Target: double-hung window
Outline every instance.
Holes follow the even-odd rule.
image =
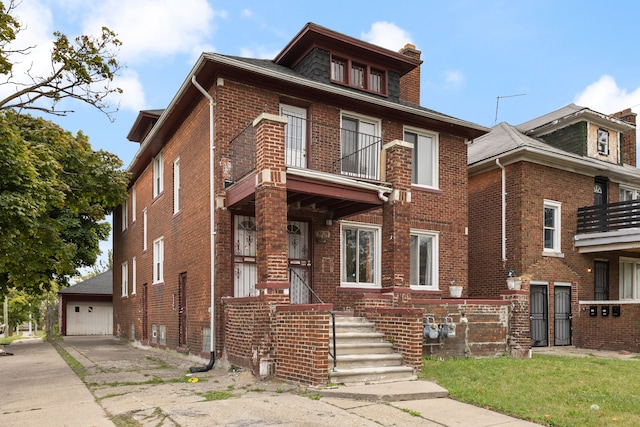
[[[136,295],[137,293],[137,260],[135,256],[132,259],[132,295]]]
[[[136,218],[137,198],[137,194],[135,184],[132,188],[131,193],[131,222],[134,223],[136,222]]]
[[[341,119],[341,157],[340,164],[342,174],[370,179],[379,179],[379,168],[381,144],[380,131],[380,123],[378,120],[353,114],[344,114]]]
[[[174,160],[173,165],[173,198],[174,209],[173,211],[174,215],[180,211],[180,156]]]
[[[342,246],[341,281],[343,286],[351,286],[355,287],[359,286],[368,287],[380,285],[380,264],[381,260],[380,253],[380,228],[376,226],[351,223],[342,223],[341,238],[342,236]]]
[[[122,297],[127,297],[128,295],[128,262],[126,261],[121,264],[121,289],[122,289],[121,293]]]
[[[129,198],[125,199],[121,207],[121,211],[122,213],[121,217],[122,221],[122,231],[123,231],[127,230],[128,226],[128,199]]]
[[[154,198],[160,195],[164,191],[163,184],[163,177],[164,169],[163,158],[163,154],[161,151],[153,160],[153,196]]]
[[[410,236],[410,286],[416,289],[429,289],[434,290],[438,289],[438,233],[416,230],[412,230]]]
[[[159,283],[164,281],[164,237],[156,239],[153,243],[153,283]]]
[[[544,252],[557,253],[561,253],[560,241],[561,243],[561,203],[548,200],[544,200],[544,221],[543,228]]]
[[[413,144],[412,169],[412,184],[433,188],[438,188],[438,135],[417,129],[405,128],[404,135],[404,140]]]
[[[619,274],[619,299],[624,300],[632,299],[636,300],[640,299],[640,259],[634,258],[630,258],[620,257]]]
[[[148,212],[146,206],[143,210],[143,251],[147,251],[148,245],[147,241],[148,239]]]

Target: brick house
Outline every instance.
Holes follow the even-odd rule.
[[[580,347],[640,352],[640,332],[637,327],[640,316],[640,236],[637,213],[640,203],[640,169],[636,168],[636,143],[635,114],[628,110],[609,116],[571,103],[563,108],[517,126],[500,123],[489,133],[475,140],[469,147],[469,295],[485,297],[498,294],[508,287],[507,278],[511,275],[522,288],[514,291],[529,296],[530,339],[533,346],[575,345]]]
[[[141,111],[127,138],[141,145],[128,169],[132,175],[128,199],[114,215],[114,333],[146,344],[226,361],[264,375],[274,374],[288,380],[315,384],[327,381],[331,315],[339,310],[353,315],[347,319],[366,318],[413,370],[421,365],[425,305],[448,296],[450,284],[462,287],[462,297],[467,296],[467,143],[490,130],[481,126],[420,107],[420,52],[411,44],[396,52],[308,23],[274,60],[250,59],[204,52],[166,109]],[[507,310],[510,303],[498,300],[496,310]]]

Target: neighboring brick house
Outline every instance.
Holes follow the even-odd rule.
[[[533,346],[575,345],[580,347],[640,352],[640,331],[637,327],[640,316],[640,200],[640,169],[636,168],[636,115],[629,110],[609,115],[572,104],[518,126],[501,123],[469,145],[469,295],[475,296],[497,295],[507,287],[507,276],[521,279],[521,291],[530,297],[530,336]]]
[[[235,57],[212,53],[202,54],[166,110],[141,111],[128,137],[141,147],[128,169],[132,175],[127,202],[114,213],[114,333],[151,345],[207,356],[224,357],[232,363],[308,384],[326,381],[330,310],[343,310],[361,314],[369,310],[379,329],[398,332],[393,344],[416,369],[420,364],[424,310],[414,308],[411,300],[447,297],[453,282],[467,294],[467,143],[489,131],[485,127],[420,107],[420,53],[411,44],[396,53],[310,23],[306,25],[273,61]]]

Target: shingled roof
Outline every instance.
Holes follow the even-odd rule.
[[[113,295],[113,273],[111,269],[107,271],[99,274],[84,281],[77,283],[77,284],[67,288],[62,289],[57,293],[68,295],[73,294],[96,295]]]

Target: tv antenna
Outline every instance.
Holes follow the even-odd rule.
[[[506,98],[522,96],[527,95],[524,93],[522,94],[516,94],[504,96],[497,96],[496,103],[496,108],[495,117],[493,125],[495,126],[497,122],[498,116],[499,100],[502,98]]]

